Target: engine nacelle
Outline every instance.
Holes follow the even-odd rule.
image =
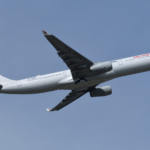
[[[112,90],[111,86],[101,86],[103,87],[98,87],[90,91],[90,96],[93,97],[106,96],[112,94]]]
[[[97,63],[90,67],[90,70],[93,71],[106,72],[112,70],[112,65],[111,61],[106,61],[108,62],[101,62]]]

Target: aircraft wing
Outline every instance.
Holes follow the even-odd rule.
[[[82,78],[86,77],[91,76],[91,73],[89,68],[93,65],[93,62],[86,58],[80,54],[64,43],[57,38],[53,35],[48,34],[47,32],[42,30],[42,31],[44,35],[47,39],[54,47],[57,51],[57,55],[58,54],[61,59],[62,57],[62,59],[70,69],[73,77],[73,79]]]
[[[60,103],[53,108],[51,109],[47,109],[47,111],[57,111],[69,104],[74,101],[88,92],[88,90],[85,90],[81,91],[71,91]]]

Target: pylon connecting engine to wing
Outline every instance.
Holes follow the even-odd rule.
[[[108,62],[102,62],[96,63],[90,67],[90,70],[93,71],[106,72],[112,70],[112,65],[111,61],[106,61]]]
[[[93,88],[90,92],[90,96],[93,97],[105,96],[110,95],[112,94],[112,90],[111,86],[101,86],[103,87],[98,87],[94,89]]]

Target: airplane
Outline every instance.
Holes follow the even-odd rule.
[[[53,35],[50,34],[43,30],[42,31],[46,38],[53,46],[56,50],[58,55],[64,61],[70,70],[66,70],[54,73],[44,75],[40,75],[33,77],[25,79],[19,80],[12,80],[7,78],[0,75],[0,93],[13,94],[31,94],[48,92],[56,90],[72,90],[58,105],[51,109],[45,109],[48,111],[57,111],[76,100],[77,99],[87,93],[90,93],[90,96],[93,97],[107,96],[112,94],[112,90],[111,86],[103,86],[97,87],[97,85],[116,78],[129,75],[143,72],[150,71],[150,53],[135,56],[116,60],[103,62],[94,63],[61,41]]]

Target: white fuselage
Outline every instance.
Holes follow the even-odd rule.
[[[150,54],[143,54],[145,55],[140,55],[112,61],[112,70],[108,72],[96,76],[85,78],[88,80],[86,81],[82,81],[77,84],[75,84],[75,82],[72,77],[70,70],[67,70],[59,72],[43,75],[25,79],[21,80],[16,80],[18,81],[13,80],[9,82],[0,83],[0,85],[2,85],[1,93],[18,94],[28,94],[39,93],[57,90],[59,89],[74,90],[80,90],[85,89],[91,86],[97,85],[99,84],[118,77],[129,75],[142,72],[149,71],[150,69]]]

